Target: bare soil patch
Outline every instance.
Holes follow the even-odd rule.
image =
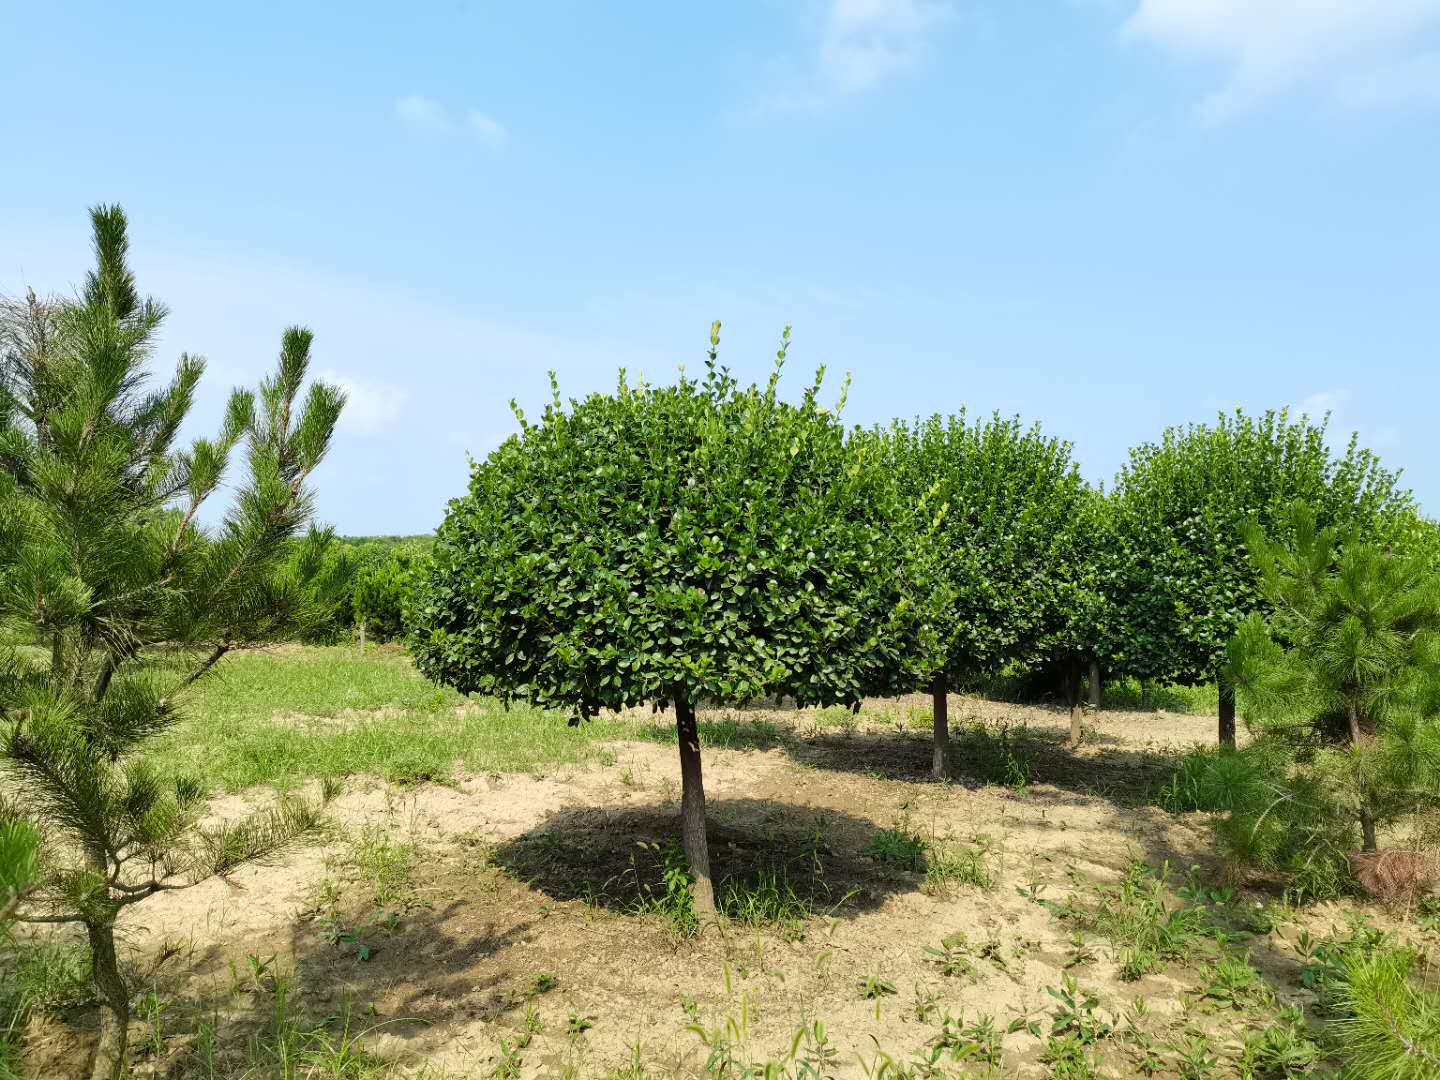
[[[194,1076],[196,1018],[207,1017],[221,1034],[220,1075],[243,1075],[247,1040],[273,1021],[275,972],[283,975],[290,1009],[308,1023],[338,1025],[348,1013],[369,1052],[426,1075],[488,1076],[512,1061],[517,1075],[606,1077],[640,1057],[651,1075],[703,1076],[712,1049],[690,1027],[734,1033],[729,1049],[760,1060],[783,1052],[800,1026],[822,1020],[836,1053],[835,1075],[853,1075],[882,1048],[907,1061],[934,1043],[941,1017],[993,1019],[1004,1054],[1001,1075],[1043,1076],[1042,1043],[1022,1022],[1048,1023],[1062,979],[1072,975],[1115,1015],[1138,996],[1148,1002],[1155,1025],[1195,1026],[1222,1046],[1241,1038],[1250,1019],[1207,1011],[1195,998],[1198,975],[1183,964],[1164,965],[1135,982],[1123,980],[1119,952],[1097,937],[1077,963],[1072,929],[1041,901],[1119,881],[1135,858],[1219,882],[1203,819],[1168,815],[1141,798],[1177,749],[1211,738],[1214,719],[1143,714],[1091,715],[1085,746],[1068,752],[1064,712],[957,699],[952,716],[1022,737],[1032,768],[1023,785],[983,784],[960,757],[955,783],[930,780],[928,734],[914,720],[917,700],[893,702],[878,720],[851,723],[782,709],[705,712],[701,718],[746,747],[705,750],[711,849],[720,886],[751,892],[768,874],[811,910],[808,917],[754,926],[731,919],[682,938],[654,904],[678,821],[679,769],[673,745],[647,741],[613,743],[602,765],[566,766],[544,775],[462,776],[454,784],[404,787],[356,779],[332,806],[333,830],[281,858],[136,905],[122,925],[133,966],[171,1007],[158,1051],[138,1066],[157,1075]],[[978,855],[986,882],[928,881],[921,867],[885,858],[875,839],[887,832]],[[83,1009],[32,1039],[35,1075],[66,1075],[89,1035]],[[1287,1001],[1305,1002],[1285,933],[1257,934],[1248,947],[1257,968]],[[271,795],[257,792],[217,801],[214,814],[231,817]],[[1141,1076],[1118,1049],[1106,1059],[1106,1076]],[[935,959],[943,941],[960,942],[950,971]]]

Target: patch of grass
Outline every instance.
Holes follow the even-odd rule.
[[[795,938],[801,934],[805,922],[814,915],[811,904],[796,894],[787,877],[772,871],[762,871],[752,880],[731,880],[727,882],[719,907],[724,915],[740,924],[756,929],[767,926],[776,927],[787,937]]]
[[[785,745],[786,735],[778,725],[762,719],[744,719],[726,714],[718,718],[702,717],[696,719],[702,747],[739,750],[765,750]],[[673,723],[647,722],[634,728],[630,735],[652,742],[673,746],[676,737]]]
[[[184,719],[146,751],[164,769],[196,777],[210,787],[236,792],[257,784],[291,785],[327,775],[368,774],[407,783],[447,779],[456,766],[479,772],[523,771],[596,757],[604,740],[632,736],[646,724],[601,717],[572,729],[559,714],[517,704],[507,710],[495,702],[478,700],[462,710],[465,699],[452,691],[438,689],[417,673],[403,652],[386,648],[365,651],[337,645],[246,653],[228,658],[178,702]]]
[[[1179,758],[1169,779],[1155,791],[1154,802],[1172,814],[1196,811],[1219,812],[1230,810],[1234,804],[1233,794],[1242,788],[1242,775],[1250,766],[1232,750],[1220,747],[1196,747]]]
[[[1034,781],[1039,738],[1023,724],[1015,727],[1005,724],[992,728],[980,720],[960,727],[952,736],[952,761],[956,770],[986,783],[1021,791]]]
[[[1249,1035],[1245,1039],[1239,1062],[1241,1074],[1261,1080],[1295,1080],[1314,1075],[1323,1055],[1318,1045],[1304,1034],[1302,1017],[1294,1016],[1277,1025],[1270,1025]]]
[[[1175,1055],[1173,1063],[1175,1074],[1180,1080],[1211,1080],[1220,1064],[1213,1041],[1207,1033],[1199,1031],[1189,1031],[1185,1037],[1170,1044]]]
[[[397,841],[381,828],[367,826],[353,846],[346,860],[372,885],[373,891],[370,902],[379,908],[390,908],[401,905],[409,890],[409,879],[416,851],[414,843]]]
[[[1092,899],[1084,903],[1074,894],[1062,902],[1039,901],[1057,916],[1074,922],[1082,932],[1093,932],[1109,939],[1117,949],[1121,977],[1132,981],[1173,961],[1191,958],[1196,945],[1205,940],[1214,940],[1220,933],[1206,907],[1171,903],[1167,896],[1167,873],[1163,868],[1158,875],[1143,861],[1133,860],[1124,877],[1116,886],[1098,886]]]
[[[929,845],[925,857],[925,891],[931,895],[941,894],[956,886],[969,886],[986,890],[994,885],[994,878],[988,866],[988,850],[984,845],[973,847],[944,842]]]
[[[926,844],[920,836],[902,827],[881,830],[872,837],[864,849],[866,855],[884,864],[918,872],[924,870],[926,865]]]
[[[93,994],[88,950],[78,941],[49,938],[26,938],[6,941],[0,955],[0,1079],[27,1076],[23,1063],[23,1036],[29,1018],[36,1010],[58,1010],[89,1000]]]
[[[1218,711],[1218,689],[1213,682],[1194,687],[1174,685],[1147,685],[1129,678],[1105,683],[1103,703],[1106,709],[1138,711],[1164,711],[1187,715],[1215,715]]]
[[[1002,1058],[1002,1036],[992,1016],[981,1014],[967,1023],[963,1016],[953,1016],[947,1011],[940,1020],[939,1031],[928,1044],[929,1055],[922,1059],[924,1064],[933,1068],[943,1057],[955,1062],[969,1062],[992,1067],[1000,1065]]]

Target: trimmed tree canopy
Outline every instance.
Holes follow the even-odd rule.
[[[1242,527],[1252,517],[1268,536],[1284,539],[1289,505],[1301,499],[1315,510],[1318,525],[1375,536],[1383,518],[1409,508],[1410,496],[1396,487],[1396,477],[1352,439],[1342,456],[1334,457],[1326,447],[1326,425],[1272,410],[1257,418],[1237,412],[1220,415],[1214,426],[1198,424],[1167,429],[1160,442],[1137,447],[1116,480],[1116,522],[1131,567],[1125,594],[1129,669],[1145,676],[1192,683],[1215,679],[1227,642],[1249,613],[1268,610],[1242,537]],[[1233,698],[1222,685],[1221,741],[1233,742]]]
[[[577,720],[642,703],[676,704],[684,759],[692,706],[703,701],[739,702],[771,694],[791,695],[802,704],[858,703],[865,694],[910,688],[916,677],[902,577],[908,544],[892,527],[899,491],[873,440],[847,438],[837,413],[817,403],[823,370],[796,405],[776,395],[785,344],[767,386],[742,389],[716,359],[717,322],[705,377],[661,388],[621,381],[614,395],[593,395],[563,408],[557,390],[539,425],[520,417],[523,430],[474,467],[468,495],[452,502],[437,536],[428,583],[416,605],[412,650],[423,673],[457,688],[563,710]],[[687,813],[687,852],[697,879],[696,901],[705,904],[706,874]],[[693,782],[687,767],[686,794],[699,783],[697,747]]]
[[[909,532],[928,554],[917,561],[930,569],[931,593],[919,607],[937,638],[937,658],[925,681],[934,695],[936,730],[935,772],[945,771],[945,692],[1017,661],[1034,663],[1044,658],[1067,623],[1069,610],[1081,604],[1076,524],[1092,497],[1072,462],[1069,444],[1022,426],[1018,419],[996,416],[972,423],[962,413],[890,428],[896,472],[911,503],[933,502],[943,508],[937,528],[925,530],[925,513]]]

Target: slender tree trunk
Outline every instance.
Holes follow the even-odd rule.
[[[1376,853],[1378,849],[1375,820],[1366,800],[1365,793],[1362,787],[1361,796],[1361,807],[1359,817],[1362,830],[1362,851],[1366,853]],[[1355,705],[1351,704],[1348,711],[1351,747],[1352,752],[1358,749],[1364,737],[1358,710]]]
[[[128,1071],[128,1031],[130,1012],[128,989],[119,971],[115,947],[113,923],[103,924],[87,924],[93,969],[93,978],[101,1000],[101,1019],[100,1034],[90,1075],[92,1080],[123,1080]]]
[[[1100,664],[1098,658],[1092,658],[1090,662],[1089,675],[1089,695],[1091,707],[1098,711],[1101,707],[1102,697],[1102,688]]]
[[[933,744],[932,773],[936,779],[943,779],[949,775],[949,743],[947,686],[945,676],[941,674],[936,676],[931,688],[932,696],[933,724],[934,739]]]
[[[715,913],[714,893],[709,864],[702,766],[697,722],[692,705],[680,693],[674,696],[682,779],[682,845],[693,880],[694,909],[702,918]]]
[[[1070,737],[1069,744],[1071,748],[1079,747],[1083,737],[1080,707],[1081,696],[1080,692],[1081,668],[1078,661],[1071,660],[1066,673],[1066,695],[1070,720]]]
[[[1218,734],[1219,744],[1224,748],[1234,749],[1236,745],[1236,704],[1234,688],[1226,683],[1223,678],[1218,681],[1219,700],[1218,707]]]
[[[358,630],[358,639],[359,651],[363,653],[365,648],[366,636],[366,623],[363,618],[359,621]]]

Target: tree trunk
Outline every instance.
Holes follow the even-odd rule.
[[[358,641],[359,651],[363,653],[366,641],[366,623],[363,618],[359,621],[358,628]]]
[[[710,916],[716,911],[709,862],[702,766],[697,723],[692,705],[680,693],[675,696],[676,717],[682,779],[682,845],[693,880],[692,890],[695,913],[703,917]]]
[[[1101,707],[1102,693],[1101,671],[1098,658],[1092,658],[1090,662],[1089,677],[1089,695],[1091,707],[1098,711]]]
[[[1078,661],[1071,661],[1066,674],[1066,695],[1070,718],[1070,748],[1079,747],[1082,740],[1082,729],[1080,707],[1080,692],[1081,670]]]
[[[1362,851],[1366,853],[1374,853],[1378,851],[1375,821],[1366,801],[1363,789],[1361,795],[1361,808],[1359,816],[1362,830]],[[1358,710],[1352,703],[1348,711],[1351,744],[1352,752],[1359,747],[1364,737]]]
[[[1223,678],[1218,681],[1219,698],[1218,713],[1218,739],[1221,746],[1230,749],[1236,748],[1236,704],[1234,687],[1227,685]]]
[[[932,774],[936,779],[945,779],[949,774],[948,694],[945,676],[941,674],[936,676],[931,688],[932,695],[933,727],[934,738],[933,743]]]
[[[101,1000],[100,1033],[91,1072],[91,1080],[123,1080],[128,1071],[128,1028],[130,1017],[128,989],[119,972],[114,940],[114,928],[112,924],[87,924],[93,969],[93,978]]]

